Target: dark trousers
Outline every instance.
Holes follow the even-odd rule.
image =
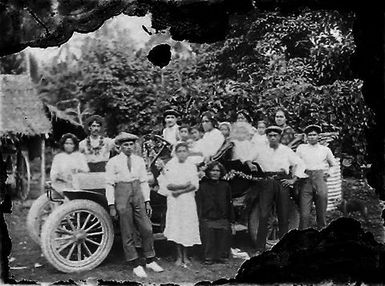
[[[203,219],[200,223],[200,230],[202,243],[204,251],[204,256],[205,260],[217,260],[223,258],[227,258],[230,250],[231,232],[230,222],[228,220],[214,221]]]
[[[281,238],[288,232],[289,218],[289,208],[290,200],[289,189],[282,186],[279,180],[285,178],[289,178],[286,176],[281,176],[280,178],[274,179],[270,178],[265,180],[261,187],[259,201],[259,209],[260,211],[259,222],[256,245],[257,249],[261,250],[265,249],[268,231],[269,219],[272,213],[274,205],[275,203],[278,219],[278,227],[279,225],[278,237]]]
[[[136,181],[131,183],[117,183],[115,189],[115,203],[117,211],[119,215],[119,219],[121,235],[125,256],[127,261],[132,261],[138,258],[138,254],[135,247],[135,233],[137,228],[142,241],[143,254],[147,258],[155,257],[153,236],[152,229],[152,225],[150,220],[146,213],[143,196],[140,188],[139,181]]]
[[[305,171],[310,176],[304,182],[300,190],[299,206],[300,208],[300,224],[299,228],[302,229],[308,228],[310,224],[310,216],[313,200],[315,205],[316,213],[317,224],[318,228],[322,228],[326,226],[326,214],[328,199],[328,190],[323,170],[316,170],[314,171]]]

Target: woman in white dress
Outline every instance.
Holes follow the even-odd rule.
[[[216,154],[222,146],[225,140],[223,134],[216,128],[218,123],[211,112],[204,112],[201,117],[201,122],[205,133],[204,134],[200,146],[201,151],[206,162],[208,162],[212,156]]]
[[[52,187],[58,192],[62,192],[73,188],[73,175],[82,172],[89,172],[89,168],[86,159],[84,155],[78,151],[79,142],[77,137],[73,133],[64,134],[60,140],[60,144],[61,152],[54,156],[52,163],[50,174],[50,178],[52,183]]]
[[[201,243],[199,229],[199,224],[197,212],[197,208],[195,198],[195,193],[199,186],[199,180],[196,166],[189,160],[187,160],[189,153],[187,143],[181,142],[175,146],[176,157],[171,159],[162,170],[162,174],[158,179],[160,187],[159,193],[167,196],[167,203],[166,224],[164,234],[167,239],[176,243],[177,247],[177,254],[176,265],[190,264],[190,261],[187,255],[187,248]]]

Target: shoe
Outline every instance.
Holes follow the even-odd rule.
[[[147,278],[147,275],[143,267],[142,266],[138,266],[134,268],[133,269],[133,273],[138,277],[143,278]]]
[[[163,272],[164,270],[161,266],[154,261],[148,264],[146,264],[146,268],[150,269],[155,272]]]

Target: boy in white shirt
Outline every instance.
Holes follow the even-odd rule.
[[[310,219],[310,214],[312,203],[314,200],[316,211],[317,225],[320,229],[326,226],[326,212],[328,200],[328,190],[326,180],[329,175],[329,168],[335,166],[336,164],[334,156],[332,152],[329,148],[318,143],[319,133],[321,133],[321,127],[316,125],[310,125],[305,128],[308,143],[299,145],[296,152],[304,162],[306,171],[305,172],[309,177],[304,182],[300,190],[300,196],[299,200],[300,208],[300,223],[299,228],[304,229],[309,227]]]

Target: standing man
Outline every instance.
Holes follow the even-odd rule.
[[[115,139],[115,144],[120,146],[120,154],[110,159],[106,166],[106,195],[111,215],[115,220],[119,214],[120,228],[124,251],[126,259],[133,268],[133,273],[137,276],[143,278],[147,277],[145,270],[139,263],[139,259],[134,240],[136,229],[137,228],[142,241],[143,252],[146,259],[146,268],[159,272],[164,271],[155,261],[154,242],[150,217],[152,213],[152,209],[150,203],[150,189],[147,180],[147,174],[144,159],[132,153],[138,136],[125,132],[121,132]]]
[[[326,214],[328,199],[328,190],[326,180],[329,175],[329,168],[335,166],[336,164],[334,156],[331,150],[327,147],[318,143],[319,135],[322,131],[320,126],[316,125],[309,125],[304,129],[308,143],[299,145],[297,149],[297,153],[302,160],[304,161],[306,170],[305,172],[309,177],[304,182],[300,190],[299,196],[300,218],[300,223],[299,228],[304,229],[309,227],[310,219],[310,214],[312,203],[314,200],[316,210],[317,226],[320,229],[326,226]]]
[[[262,253],[265,249],[268,230],[268,222],[273,210],[274,202],[277,210],[279,229],[279,238],[281,238],[288,232],[289,222],[289,207],[290,201],[289,188],[295,183],[298,178],[305,177],[304,170],[304,165],[301,159],[288,147],[280,143],[282,129],[277,126],[271,126],[266,129],[266,134],[268,138],[269,145],[264,148],[258,149],[252,160],[246,162],[252,171],[257,171],[256,166],[251,163],[253,161],[258,163],[267,177],[262,184],[260,192],[259,204],[260,210],[259,224],[256,243],[257,253]],[[292,174],[290,176],[290,166]]]
[[[104,126],[104,118],[98,115],[92,115],[86,120],[85,125],[85,130],[89,135],[86,139],[82,140],[79,144],[79,151],[84,154],[87,160],[88,165],[91,172],[104,172],[106,164],[110,157],[110,153],[115,147],[114,140],[110,138],[102,136],[102,129]]]
[[[175,145],[180,139],[179,130],[179,126],[176,122],[179,115],[179,113],[173,109],[169,109],[164,112],[164,117],[166,126],[163,130],[162,135],[163,138],[167,141],[173,145]]]

